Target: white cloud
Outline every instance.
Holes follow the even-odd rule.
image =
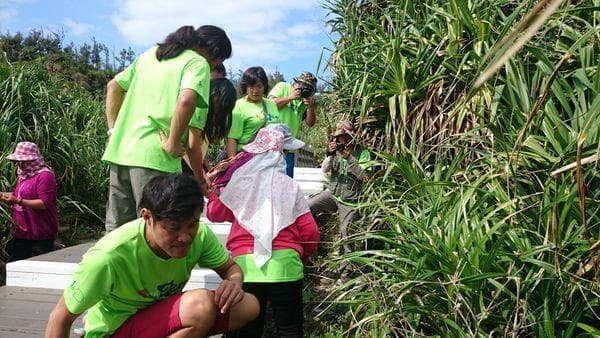
[[[95,29],[97,28],[93,25],[85,23],[75,21],[69,18],[65,18],[63,21],[63,25],[67,28],[68,32],[74,35],[74,36],[83,37],[87,37],[91,31],[97,30]]]
[[[112,21],[123,36],[134,45],[148,46],[161,41],[171,32],[183,25],[192,25],[196,27],[205,24],[211,24],[224,28],[233,44],[233,56],[226,64],[234,69],[257,65],[272,66],[303,54],[318,57],[322,47],[316,37],[323,32],[324,23],[312,18],[321,13],[320,0],[285,1],[279,0],[173,0],[169,1],[159,0],[126,0],[119,4],[118,12],[113,13]]]
[[[0,3],[0,22],[7,22],[17,17],[18,13],[17,9],[18,5],[29,4],[33,2],[32,0],[2,0]]]
[[[5,22],[10,20],[16,17],[17,13],[16,9],[12,8],[0,7],[0,21]]]

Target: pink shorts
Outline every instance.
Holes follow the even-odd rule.
[[[181,298],[184,293],[179,293],[158,302],[143,310],[138,312],[129,318],[112,336],[117,338],[132,337],[162,338],[181,330],[183,327],[179,315],[179,307]],[[229,325],[229,313],[222,314],[217,309],[217,315],[215,323],[210,331],[208,335],[214,335],[226,332]]]

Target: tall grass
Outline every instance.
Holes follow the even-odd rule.
[[[69,234],[75,236],[92,234],[102,228],[102,224],[107,176],[105,168],[100,161],[106,139],[103,105],[101,101],[92,97],[78,85],[46,70],[42,63],[31,62],[21,65],[0,63],[0,153],[3,158],[12,152],[19,141],[31,141],[38,144],[46,160],[56,173],[58,188],[60,225],[71,228]],[[10,191],[16,181],[16,167],[6,159],[0,161],[0,191]],[[2,211],[0,227],[10,227],[9,209],[1,205]],[[72,238],[64,238],[67,242]]]
[[[328,1],[333,31],[340,35],[333,58],[333,106],[342,111],[355,111],[356,120],[361,124],[365,143],[381,151],[377,157],[385,169],[371,178],[361,204],[362,218],[350,240],[358,250],[339,259],[351,262],[359,275],[338,287],[325,302],[335,301],[332,311],[348,312],[345,334],[356,336],[511,336],[568,337],[600,330],[598,248],[600,225],[600,175],[597,161],[582,165],[582,158],[593,158],[600,153],[600,1],[575,1],[561,4],[550,13],[538,33],[531,34],[507,62],[501,58],[520,37],[527,37],[527,26],[519,22],[543,2],[481,1],[359,1]],[[472,85],[488,65],[500,64],[500,70],[478,88]],[[576,162],[575,168],[553,176],[550,172]]]

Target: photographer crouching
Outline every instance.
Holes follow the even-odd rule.
[[[329,188],[309,198],[308,203],[315,218],[323,214],[331,214],[338,213],[340,223],[339,228],[340,239],[345,240],[348,236],[348,227],[358,216],[356,210],[358,198],[363,184],[367,177],[366,167],[370,159],[369,151],[361,148],[356,141],[352,125],[348,122],[340,122],[330,137],[328,144],[327,155],[321,166],[324,173],[330,174],[330,183]],[[351,252],[350,247],[346,244],[340,247],[340,254]]]

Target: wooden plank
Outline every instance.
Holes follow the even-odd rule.
[[[66,288],[71,283],[73,275],[77,267],[78,263],[53,262],[43,261],[23,260],[21,261],[11,262],[7,264],[7,285],[16,287],[39,288],[57,289],[61,290]],[[192,272],[186,290],[197,288],[205,288],[214,289],[221,281],[220,277],[212,270],[203,268],[196,267]]]
[[[313,172],[302,172],[298,173],[294,172],[294,178],[301,186],[303,181],[304,182],[321,182],[325,181],[325,177],[324,173],[320,172],[319,173]]]
[[[19,287],[4,286],[0,288],[0,337],[30,338],[43,336],[49,315],[62,294],[62,290],[25,288]],[[83,327],[82,316],[75,321],[73,327],[78,328]],[[72,332],[70,337],[79,337]]]
[[[295,167],[294,170],[295,174],[296,172],[305,173],[314,173],[321,172],[322,174],[322,170],[321,168],[305,167]]]
[[[92,241],[58,250],[31,258],[29,260],[41,261],[58,262],[64,262],[77,263],[81,261],[83,255],[89,248],[96,243]]]

